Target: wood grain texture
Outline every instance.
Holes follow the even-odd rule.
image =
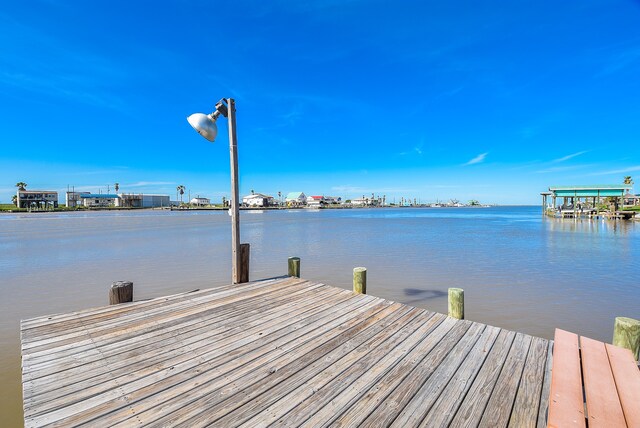
[[[613,345],[625,348],[631,350],[632,353],[636,361],[640,359],[640,320],[624,317],[616,317],[614,324],[614,331],[612,343]]]
[[[610,427],[627,427],[609,362],[609,360],[604,343],[581,336],[580,342],[581,346],[581,357],[585,396],[586,396],[588,424],[589,428]]]
[[[451,379],[425,417],[420,426],[423,427],[447,427],[456,413],[472,385],[474,380],[485,363],[486,359],[494,348],[499,349],[503,348],[503,343],[508,337],[508,332],[495,327],[487,327],[480,338]]]
[[[111,305],[132,302],[133,300],[133,282],[127,281],[118,281],[114,282],[109,291],[109,304]]]
[[[560,329],[555,329],[553,365],[551,387],[551,394],[549,400],[548,426],[553,428],[576,427],[586,427],[584,411],[580,358],[578,336],[574,334]]]
[[[530,404],[535,409],[518,415],[528,426],[535,423],[541,406],[547,341],[517,334],[478,323],[458,320],[420,309],[294,277],[282,277],[172,295],[161,298],[35,318],[21,322],[25,426],[89,426],[93,427],[166,426],[334,426],[471,426],[480,422],[493,393],[520,408]],[[524,378],[516,384],[502,371],[519,369]],[[533,343],[531,352],[517,344]],[[527,367],[523,370],[517,363],[527,360]]]
[[[430,408],[439,397],[441,392],[449,382],[454,374],[458,369],[461,363],[475,344],[480,338],[486,326],[478,323],[473,323],[465,334],[444,359],[422,386],[419,390],[415,392],[408,403],[399,413],[393,421],[392,426],[396,427],[413,426],[418,426],[425,417]]]
[[[501,333],[488,356],[456,413],[452,418],[450,426],[461,427],[477,427],[482,419],[488,401],[494,388],[513,343],[516,333],[512,332],[504,332],[505,334]]]
[[[448,288],[448,315],[454,318],[459,319],[464,319],[464,290],[460,288]]]
[[[545,373],[542,387],[536,427],[539,428],[543,428],[547,427],[548,418],[549,400],[550,392],[553,361],[553,341],[549,341],[545,366]]]
[[[626,422],[629,427],[640,428],[640,371],[634,360],[633,355],[630,350],[608,344],[606,344],[606,348],[612,372],[614,376],[616,386]]]
[[[376,409],[365,421],[364,425],[375,427],[385,427],[392,423],[397,417],[399,413],[410,401],[415,394],[424,383],[428,379],[469,329],[471,323],[467,322],[454,321],[454,325],[445,335],[437,340],[437,343],[423,359],[416,366],[393,391]]]
[[[545,371],[548,343],[545,339],[533,338],[530,347],[529,351],[512,411],[510,416],[509,427],[518,428],[535,427],[537,420]]]
[[[504,427],[508,425],[516,394],[520,384],[525,363],[532,337],[517,333],[513,343],[496,384],[494,388],[479,425],[481,427],[493,428],[498,427]]]

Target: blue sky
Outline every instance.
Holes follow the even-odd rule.
[[[49,1],[5,2],[0,6],[0,128],[0,203],[9,203],[16,181],[25,181],[32,189],[66,190],[67,186],[97,192],[118,181],[122,191],[172,194],[180,183],[194,194],[218,199],[229,194],[229,161],[226,123],[222,122],[216,144],[208,143],[193,131],[184,118],[194,112],[210,112],[218,98],[236,98],[241,192],[286,193],[290,191],[351,197],[373,193],[395,198],[480,200],[487,203],[539,204],[539,193],[551,185],[622,183],[623,176],[640,174],[640,1],[372,1],[127,1],[93,2]]]

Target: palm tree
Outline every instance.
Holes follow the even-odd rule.
[[[119,183],[116,182],[114,185],[115,192],[117,193],[119,190]]]
[[[178,194],[179,192],[180,197],[180,201],[182,205],[183,197],[183,196],[185,192],[185,187],[184,185],[180,185],[176,187],[177,193]]]
[[[282,195],[280,190],[279,192],[278,190],[278,199],[279,205],[282,205],[281,195]]]
[[[23,191],[24,191],[27,186],[28,185],[24,182],[20,182],[16,183],[15,187],[18,187],[18,190]]]
[[[15,206],[17,206],[17,195],[13,195],[12,197],[12,201]]]
[[[633,185],[634,183],[631,176],[625,176],[624,179],[624,184],[627,185]]]

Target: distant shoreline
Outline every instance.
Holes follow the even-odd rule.
[[[478,209],[502,207],[531,207],[537,205],[517,205],[493,205],[450,207],[446,206],[440,207],[434,207],[426,205],[410,206],[341,206],[309,207],[305,206],[299,207],[240,207],[240,211],[272,211],[295,210],[317,211],[324,210],[367,209],[430,209],[434,210],[451,209]],[[36,210],[30,211],[17,209],[13,210],[1,210],[0,214],[28,214],[67,213],[71,214],[76,213],[99,212],[120,212],[125,211],[132,212],[155,211],[172,211],[179,212],[202,211],[228,211],[229,207],[206,207],[172,208],[166,207],[144,208],[102,207],[104,208],[63,209],[45,210]]]

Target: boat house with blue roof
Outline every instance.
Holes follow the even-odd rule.
[[[614,198],[616,205],[622,205],[625,194],[631,189],[631,185],[623,184],[605,184],[603,185],[554,186],[549,187],[549,191],[541,193],[543,201],[543,210],[545,213],[551,211],[555,212],[556,209],[562,213],[572,212],[573,213],[585,213],[597,212],[597,205],[602,202],[601,198]],[[562,205],[557,205],[557,199],[562,197]],[[548,200],[551,196],[551,201]]]

